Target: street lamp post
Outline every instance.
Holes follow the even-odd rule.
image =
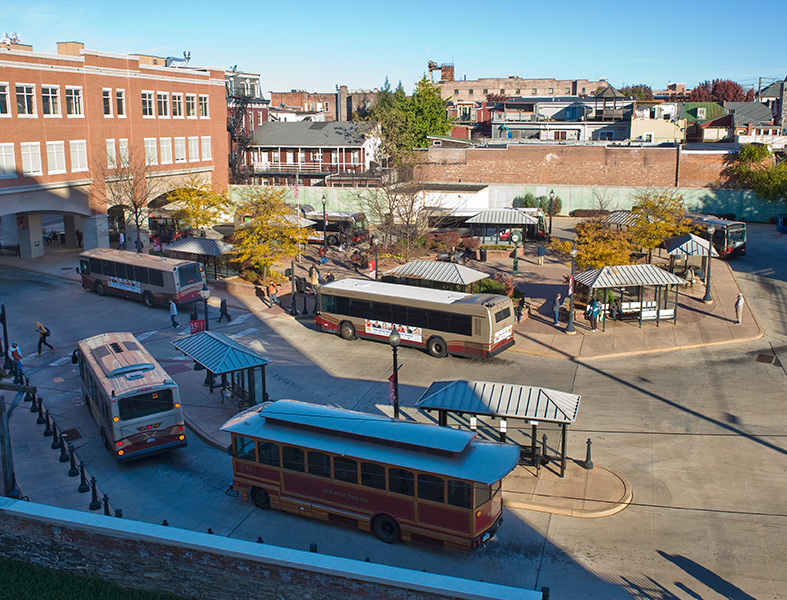
[[[327,264],[327,227],[328,225],[326,215],[326,207],[327,199],[323,193],[321,200],[323,209],[323,227],[324,231],[323,242],[323,257],[321,262],[324,264]]]
[[[548,207],[549,217],[548,233],[550,237],[552,233],[553,214],[553,210],[555,195],[554,190],[551,190],[549,194],[549,203]]]
[[[708,246],[707,266],[706,281],[706,287],[705,294],[702,301],[707,304],[713,303],[710,289],[711,283],[711,258],[713,246],[713,239],[715,231],[715,226],[711,225],[706,229],[709,235]]]
[[[573,245],[570,253],[572,261],[571,264],[571,274],[569,282],[569,291],[568,289],[570,303],[569,306],[569,310],[567,326],[565,332],[570,335],[577,333],[574,326],[574,284],[575,262],[577,251],[576,245]]]
[[[378,256],[378,252],[379,240],[376,235],[371,238],[372,244],[374,248],[375,266],[375,280],[378,280],[379,264]]]
[[[393,377],[394,399],[394,418],[399,419],[399,400],[398,377],[398,362],[397,360],[398,348],[401,339],[399,334],[394,324],[394,326],[389,337],[389,342],[392,348],[393,354]]]
[[[209,331],[208,306],[208,300],[210,296],[210,291],[206,283],[205,283],[199,293],[204,303],[205,325],[205,330]]]

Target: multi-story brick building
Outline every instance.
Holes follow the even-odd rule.
[[[372,106],[376,101],[379,89],[350,89],[345,85],[336,85],[336,92],[328,93],[313,93],[302,90],[292,90],[288,92],[271,92],[271,107],[276,108],[313,114],[321,113],[324,118],[310,120],[339,121],[351,121],[356,113]],[[304,120],[302,119],[281,119],[285,120]]]
[[[165,192],[175,188],[192,173],[209,179],[218,186],[227,186],[227,113],[223,69],[171,66],[184,60],[148,56],[115,54],[84,49],[83,43],[67,42],[57,44],[57,54],[34,52],[32,46],[15,43],[0,44],[0,215],[3,225],[3,244],[19,244],[22,256],[33,257],[43,255],[41,213],[63,214],[66,244],[76,245],[76,230],[83,232],[85,248],[108,246],[108,196],[106,182],[111,171],[126,165],[133,156],[144,157],[146,180],[156,180]]]

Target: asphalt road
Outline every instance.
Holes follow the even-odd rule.
[[[401,349],[401,402],[406,413],[425,388],[436,379],[476,379],[544,386],[582,394],[579,417],[569,436],[569,454],[582,459],[586,437],[593,440],[593,461],[625,476],[634,488],[634,504],[616,516],[586,519],[507,510],[500,534],[485,547],[467,555],[404,544],[388,546],[363,533],[279,513],[260,511],[225,492],[231,480],[229,457],[192,438],[187,449],[118,466],[102,446],[95,426],[79,396],[79,384],[68,356],[76,340],[105,331],[127,330],[146,335],[145,343],[160,360],[177,365],[178,354],[169,343],[174,334],[166,312],[116,298],[101,298],[70,283],[10,270],[0,270],[0,299],[9,309],[11,333],[28,356],[35,353],[35,320],[50,326],[57,352],[26,360],[28,371],[62,426],[80,428],[80,456],[126,517],[205,531],[209,527],[218,534],[304,549],[317,542],[319,552],[534,589],[550,585],[554,598],[787,598],[787,498],[787,420],[783,404],[787,387],[784,297],[787,290],[787,236],[778,237],[773,226],[753,226],[750,233],[749,255],[733,264],[744,291],[767,336],[750,344],[583,363],[546,359],[508,352],[488,362],[449,358],[438,361],[412,349]],[[260,321],[253,316],[215,329],[235,334],[273,361],[268,367],[270,396],[323,402],[371,412],[389,411],[386,400],[391,358],[388,346],[363,341],[347,342],[286,318]],[[769,363],[757,362],[756,355],[774,353],[782,359]],[[184,370],[176,378],[199,376]]]

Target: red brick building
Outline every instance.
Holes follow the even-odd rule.
[[[143,157],[147,173],[170,191],[192,174],[209,179],[219,187],[227,186],[227,109],[223,70],[171,65],[186,61],[151,56],[115,54],[84,49],[83,43],[67,42],[57,44],[57,54],[34,52],[32,46],[12,43],[0,44],[0,217],[3,223],[3,244],[18,244],[23,257],[42,256],[41,213],[63,214],[67,245],[76,245],[76,230],[83,232],[85,248],[108,246],[108,210],[104,182],[107,172],[135,156]]]

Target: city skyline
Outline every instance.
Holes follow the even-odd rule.
[[[782,22],[787,16],[787,6],[770,0],[751,0],[742,16],[739,3],[721,0],[702,15],[675,12],[686,5],[634,6],[620,2],[608,3],[601,10],[573,0],[561,4],[559,14],[550,7],[516,2],[498,4],[488,9],[463,0],[451,3],[440,0],[426,5],[405,0],[393,8],[371,5],[352,11],[326,10],[323,4],[307,0],[298,4],[298,11],[279,3],[241,1],[230,6],[198,1],[185,8],[143,0],[133,6],[69,0],[6,8],[1,31],[19,33],[22,43],[32,45],[36,52],[55,53],[57,41],[82,41],[87,49],[113,53],[182,57],[185,50],[191,52],[191,66],[215,66],[260,74],[262,93],[300,89],[312,92],[332,92],[338,84],[354,89],[379,89],[387,77],[394,88],[400,80],[408,92],[427,71],[427,62],[456,64],[456,79],[517,76],[524,78],[588,79],[606,78],[613,86],[644,84],[662,90],[671,82],[686,83],[688,89],[707,79],[731,79],[756,90],[761,77],[766,84],[787,75],[776,36],[746,34],[759,22]]]

